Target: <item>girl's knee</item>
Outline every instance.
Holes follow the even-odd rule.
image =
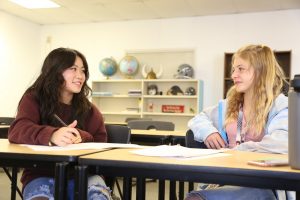
[[[195,192],[190,192],[192,193],[188,193],[185,199],[186,200],[204,200],[206,199],[202,198],[203,197],[199,194]]]
[[[88,199],[91,200],[111,200],[111,191],[109,187],[107,187],[104,181],[101,176],[95,175],[90,177],[89,176],[88,185]]]

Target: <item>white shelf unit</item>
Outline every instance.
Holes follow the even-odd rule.
[[[146,118],[152,118],[153,120],[172,121],[175,125],[175,130],[187,130],[187,124],[188,120],[195,116],[198,112],[202,110],[202,96],[203,92],[202,81],[191,79],[128,79],[116,80],[110,80],[92,81],[92,88],[93,92],[92,97],[92,101],[99,109],[104,116],[106,122],[115,123],[124,123],[127,117]],[[196,91],[196,95],[167,95],[167,91],[174,85],[178,85],[183,92],[189,87],[193,87]],[[184,105],[184,113],[168,113],[162,112],[162,105]],[[147,95],[147,87],[152,84],[156,85],[161,95]],[[128,90],[141,90],[141,96],[128,96]],[[127,108],[135,108],[139,111],[127,111]],[[150,103],[153,104],[153,109],[149,111],[148,107]]]

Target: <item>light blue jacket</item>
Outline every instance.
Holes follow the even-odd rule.
[[[275,100],[269,113],[267,122],[264,128],[264,136],[260,142],[248,141],[234,148],[238,150],[260,152],[277,153],[288,154],[288,98],[281,93]],[[218,105],[211,107],[206,109],[193,118],[188,122],[188,127],[193,131],[194,135],[194,139],[201,142],[206,140],[207,136],[215,132],[219,132],[222,137],[226,141],[227,136],[224,130],[224,125],[226,109],[227,100],[221,100]]]

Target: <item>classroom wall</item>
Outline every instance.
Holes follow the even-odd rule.
[[[65,46],[71,47],[79,49],[86,55],[90,65],[91,71],[91,79],[97,80],[102,77],[98,69],[98,63],[102,58],[112,56],[119,60],[124,56],[126,51],[138,49],[152,50],[159,49],[195,49],[195,64],[196,78],[204,80],[204,107],[217,103],[218,99],[222,98],[223,80],[224,52],[233,52],[243,45],[251,43],[263,43],[277,50],[292,50],[292,73],[300,73],[300,10],[291,10],[289,11],[282,11],[258,13],[211,16],[172,19],[132,21],[103,23],[96,23],[72,25],[66,25],[44,26],[42,29],[42,38],[52,37],[52,47]],[[178,66],[174,66],[174,69],[163,70],[166,73],[175,73]]]
[[[0,116],[15,116],[17,105],[24,91],[37,73],[40,68],[41,49],[40,34],[41,27],[36,24],[20,18],[10,15],[0,11],[0,96]]]
[[[15,19],[17,22],[22,21],[22,27],[30,27],[25,28],[27,32],[31,31],[33,35],[30,41],[26,41],[22,48],[30,43],[34,46],[34,50],[26,53],[30,58],[38,60],[33,63],[30,59],[26,59],[27,65],[33,67],[27,71],[32,76],[36,76],[36,69],[40,67],[40,62],[51,49],[58,47],[69,47],[77,49],[86,55],[90,67],[91,75],[91,80],[97,80],[103,78],[98,69],[98,63],[102,58],[112,56],[118,61],[124,56],[127,51],[138,50],[169,50],[194,49],[195,53],[195,78],[204,80],[204,107],[215,104],[222,96],[223,92],[223,78],[224,52],[233,52],[243,45],[251,43],[262,43],[268,45],[272,48],[278,50],[292,50],[292,74],[300,73],[300,41],[299,37],[300,33],[300,10],[283,11],[227,15],[197,17],[155,20],[125,21],[119,22],[58,25],[53,25],[39,26],[19,19]],[[15,80],[19,85],[11,86],[13,93],[9,98],[0,101],[10,105],[10,109],[5,109],[6,114],[13,114],[16,98],[23,89],[30,81],[29,74],[26,74],[26,78]],[[174,66],[173,69],[164,70],[164,73],[175,73],[178,66]],[[19,30],[15,37],[20,39],[24,34]],[[15,70],[7,72],[7,74],[14,75]],[[23,57],[19,50],[16,57]],[[15,44],[13,46],[17,51],[20,47]],[[35,57],[41,53],[40,60]],[[41,39],[38,41],[34,40],[37,38]],[[16,54],[11,52],[10,56]],[[24,68],[18,66],[19,70]],[[1,71],[1,80],[3,75]]]

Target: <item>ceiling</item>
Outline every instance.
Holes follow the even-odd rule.
[[[239,13],[258,12],[292,9],[300,9],[300,0],[52,0],[62,6],[60,8],[48,9],[38,9],[32,10],[21,7],[7,0],[0,0],[0,10],[21,17],[41,25],[56,24],[105,22],[131,20],[152,19],[187,17],[211,15],[218,15]]]

